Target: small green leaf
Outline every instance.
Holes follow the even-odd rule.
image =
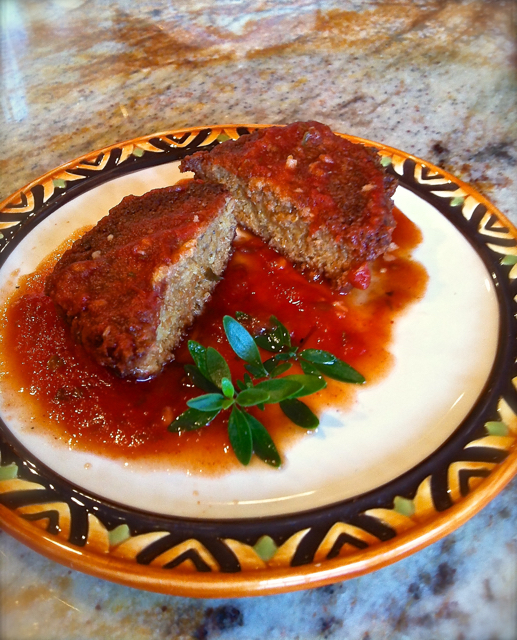
[[[268,373],[269,374],[277,367],[277,363],[276,359],[273,357],[263,362],[264,367]]]
[[[513,265],[517,264],[517,255],[513,255],[509,254],[505,256],[504,256],[501,261],[501,265]]]
[[[252,436],[253,446],[254,453],[264,462],[269,465],[278,468],[281,464],[281,459],[278,451],[270,435],[262,423],[253,416],[247,413],[244,413],[250,427]]]
[[[292,363],[286,362],[284,362],[276,367],[271,371],[270,372],[271,377],[276,377],[286,372],[292,367]]]
[[[223,377],[221,381],[221,388],[222,390],[224,395],[228,398],[233,398],[235,391],[234,387],[230,379],[226,377]]]
[[[188,340],[188,348],[191,355],[196,365],[204,376],[209,379],[210,377],[208,373],[206,361],[206,355],[207,349],[202,345],[192,340]]]
[[[248,389],[253,387],[253,381],[251,377],[248,373],[245,373],[243,377],[243,381],[238,381],[237,384],[240,390]]]
[[[231,373],[228,365],[226,361],[217,350],[209,346],[206,351],[206,365],[209,378],[220,388],[222,379],[224,378],[231,379]]]
[[[288,399],[280,402],[280,407],[284,414],[295,424],[306,429],[315,429],[319,424],[319,419],[309,408],[309,407],[299,400],[295,399]]]
[[[223,324],[225,332],[231,347],[238,356],[250,365],[260,371],[264,371],[261,375],[267,375],[263,366],[257,346],[249,333],[240,323],[230,316],[226,315],[223,319]]]
[[[208,393],[217,393],[219,390],[217,386],[203,375],[197,366],[188,364],[189,365],[184,365],[184,369],[192,383],[197,387]]]
[[[219,143],[224,142],[231,139],[229,135],[224,132],[223,132],[218,135],[217,140]]]
[[[264,361],[263,365],[267,372],[271,374],[271,373],[280,363],[284,363],[292,357],[290,353],[279,353],[274,356],[265,361]]]
[[[219,411],[210,412],[202,411],[192,408],[190,408],[181,414],[169,425],[168,430],[172,432],[178,432],[196,430],[207,425],[218,415]]]
[[[341,382],[357,384],[361,384],[365,383],[365,377],[353,368],[353,367],[340,360],[331,365],[315,364],[316,368],[324,375]]]
[[[313,394],[321,390],[327,386],[326,382],[322,377],[314,375],[304,375],[297,374],[284,377],[283,379],[292,380],[300,384],[301,388],[298,392],[291,396],[293,398],[297,398]]]
[[[282,347],[271,333],[266,333],[254,337],[254,342],[261,348],[267,351],[274,353],[279,351]]]
[[[275,353],[279,353],[291,347],[291,341],[289,332],[286,328],[275,316],[271,316],[270,321],[272,325],[272,329],[267,330],[266,332],[254,338],[256,344],[265,350]]]
[[[304,373],[308,375],[314,375],[318,377],[322,378],[322,375],[320,371],[317,370],[315,366],[308,362],[300,358],[299,363]]]
[[[300,356],[309,362],[316,364],[332,364],[338,360],[336,356],[329,352],[321,350],[315,349],[306,349],[300,352]]]
[[[202,395],[187,401],[187,406],[194,409],[204,412],[209,412],[218,411],[224,408],[224,400],[226,399],[221,393],[211,393]]]
[[[268,375],[268,373],[262,366],[262,368],[252,365],[246,364],[245,368],[250,374],[256,378],[259,378],[264,377]]]
[[[58,178],[54,179],[53,180],[53,185],[58,188],[65,188],[66,186],[66,181],[62,179]]]
[[[253,446],[251,429],[243,412],[234,405],[228,423],[228,432],[230,443],[238,460],[244,465],[248,465],[251,459],[253,452]]]
[[[275,335],[284,346],[291,347],[291,341],[290,334],[286,327],[273,315],[270,317],[270,321],[273,326],[273,331]]]
[[[293,377],[274,378],[263,381],[257,384],[253,389],[263,391],[269,396],[262,401],[272,404],[274,404],[293,396],[302,389],[302,383],[292,379]]]
[[[142,157],[144,154],[144,149],[143,149],[139,147],[135,147],[132,153],[134,156],[138,157]]]
[[[268,401],[269,395],[267,391],[258,389],[257,387],[252,387],[244,390],[239,393],[236,398],[236,402],[241,406],[254,406]]]
[[[235,402],[235,399],[232,397],[223,397],[222,405],[222,409],[227,409],[231,407]]]
[[[326,351],[311,349],[307,349],[300,353],[301,358],[309,362],[322,374],[342,382],[361,384],[365,382],[365,377],[352,367],[332,354]]]

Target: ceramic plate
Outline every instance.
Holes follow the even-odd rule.
[[[391,349],[395,363],[386,379],[360,391],[352,409],[325,411],[319,431],[290,448],[287,463],[280,471],[258,464],[213,479],[172,469],[152,470],[142,464],[117,462],[58,445],[26,427],[24,406],[12,411],[6,387],[0,382],[0,519],[5,530],[43,554],[79,570],[136,587],[174,594],[204,597],[258,595],[321,585],[365,573],[401,558],[453,531],[498,493],[517,471],[517,400],[515,390],[515,304],[517,273],[517,230],[480,194],[443,170],[403,152],[351,136],[343,136],[376,149],[385,167],[399,179],[394,203],[422,230],[423,242],[412,254],[428,271],[429,281],[425,295],[398,319]],[[9,296],[21,276],[34,270],[42,259],[78,229],[95,222],[124,197],[174,183],[180,177],[178,165],[182,157],[252,131],[257,125],[185,129],[139,138],[90,153],[43,176],[0,204],[0,296]]]

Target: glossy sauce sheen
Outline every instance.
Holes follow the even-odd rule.
[[[396,211],[397,226],[394,232],[392,250],[372,264],[372,283],[368,290],[343,295],[331,290],[325,282],[308,280],[285,259],[254,236],[245,233],[238,236],[230,263],[212,298],[176,352],[174,360],[154,379],[143,382],[123,380],[89,359],[80,346],[74,343],[64,322],[59,318],[52,302],[43,292],[44,278],[59,256],[54,256],[23,283],[4,311],[2,350],[5,375],[3,381],[17,391],[18,399],[31,407],[33,429],[42,430],[69,446],[119,459],[151,461],[157,465],[187,470],[191,473],[217,474],[239,465],[228,443],[226,419],[219,415],[209,426],[194,432],[178,434],[167,432],[169,422],[186,409],[186,400],[203,392],[192,387],[184,374],[183,365],[192,362],[187,347],[187,338],[218,349],[230,364],[234,382],[244,374],[242,363],[228,346],[222,327],[222,316],[242,311],[254,318],[249,330],[265,328],[272,313],[289,328],[293,345],[330,351],[356,368],[373,384],[389,372],[392,359],[389,350],[394,322],[398,314],[423,295],[427,280],[425,269],[411,258],[411,250],[421,242],[421,232],[405,216]],[[263,413],[256,409],[256,415],[268,428],[283,458],[294,439],[311,435],[287,421],[277,406],[268,405]],[[326,390],[304,399],[316,413],[331,405],[350,406],[359,387],[330,382]]]

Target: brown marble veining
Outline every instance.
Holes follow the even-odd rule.
[[[387,3],[294,2],[290,7],[249,1],[236,3],[140,3],[136,9],[130,2],[60,1],[9,3],[12,7],[3,29],[3,121],[0,134],[4,152],[0,161],[0,197],[4,197],[45,171],[90,150],[128,138],[176,127],[232,122],[286,122],[314,117],[346,132],[387,143],[432,160],[477,185],[511,216],[511,201],[517,193],[510,168],[516,161],[515,13],[511,2],[454,2],[434,1]]]

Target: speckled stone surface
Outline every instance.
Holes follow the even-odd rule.
[[[1,21],[0,200],[48,170],[91,150],[130,138],[176,127],[245,122],[285,123],[300,119],[318,119],[339,130],[400,148],[440,165],[477,188],[517,224],[517,151],[516,4],[510,1],[403,0],[399,2],[310,0],[276,1],[270,0],[159,0],[135,2],[128,0],[2,0]],[[514,640],[517,636],[517,483],[515,479],[487,508],[446,539],[378,572],[326,588],[253,599],[207,601],[148,594],[76,573],[47,560],[0,532],[0,639],[11,640],[182,638],[186,640],[283,638],[410,639]]]

